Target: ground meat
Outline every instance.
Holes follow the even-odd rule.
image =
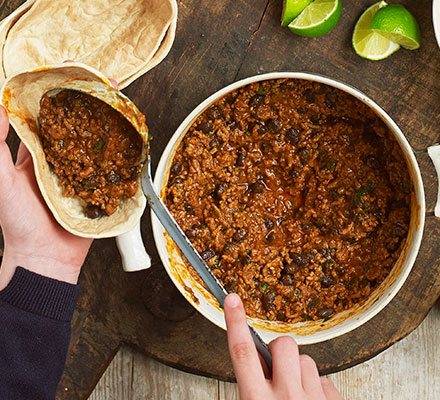
[[[138,188],[143,141],[132,125],[119,113],[107,104],[89,95],[71,90],[63,90],[50,98],[46,93],[41,99],[38,119],[39,127],[38,133],[47,159],[59,179],[59,183],[64,187],[64,196],[69,197],[77,197],[84,201],[85,215],[90,218],[96,218],[102,215],[111,215],[123,200],[134,196]]]
[[[409,225],[411,189],[411,182],[403,153],[384,123],[369,107],[346,93],[322,84],[307,81],[281,79],[252,84],[239,89],[219,100],[198,118],[188,131],[176,152],[173,162],[181,166],[176,174],[180,179],[178,185],[174,176],[169,179],[166,191],[167,206],[184,231],[191,231],[191,242],[200,253],[210,255],[204,260],[228,290],[236,292],[242,297],[248,316],[291,322],[331,318],[335,314],[365,300],[383,281],[394,265],[405,243]],[[192,229],[200,225],[205,229]]]

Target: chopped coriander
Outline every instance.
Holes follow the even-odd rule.
[[[138,119],[138,118],[137,114],[133,114],[134,118],[137,119]]]
[[[246,251],[247,255],[251,255],[251,250],[247,249]]]
[[[220,260],[220,258],[217,258],[215,261],[213,269],[214,268],[218,268]]]
[[[336,166],[336,162],[332,162],[328,164],[327,164],[325,168],[327,170],[331,170],[335,168]]]
[[[319,304],[319,299],[315,299],[314,302],[315,305]]]
[[[206,223],[205,225],[204,223],[202,226],[203,229],[206,229],[207,227]]]
[[[365,186],[363,186],[355,192],[355,196],[354,198],[356,206],[361,204],[361,198],[366,195],[369,194],[372,186],[372,181],[368,179]]]
[[[262,95],[266,93],[266,89],[265,91],[264,87],[260,86],[259,87],[257,91],[258,94]]]
[[[265,293],[265,292],[268,288],[268,284],[265,282],[263,282],[261,286],[262,288],[262,292]]]
[[[249,131],[245,131],[245,133],[247,136],[251,136],[251,133]]]
[[[239,212],[243,212],[243,208],[239,208],[238,210]]]
[[[301,317],[306,321],[311,321],[312,319],[309,315],[305,314],[302,314]]]
[[[124,100],[124,97],[122,96],[118,93],[117,92],[116,96],[123,100]]]
[[[100,140],[93,146],[93,150],[96,152],[98,152],[102,149],[104,145],[104,141],[102,139],[98,139]]]
[[[272,291],[269,293],[272,294],[274,296],[276,296],[276,293]]]

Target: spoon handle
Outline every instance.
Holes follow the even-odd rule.
[[[143,189],[151,208],[165,229],[181,251],[216,299],[223,309],[225,297],[228,293],[206,265],[199,254],[194,248],[161,199],[156,193],[152,182],[150,164],[148,159],[144,168],[142,179],[142,185]],[[249,329],[257,349],[263,358],[268,368],[272,371],[272,357],[269,349],[267,345],[248,322]]]

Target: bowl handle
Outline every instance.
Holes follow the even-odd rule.
[[[123,269],[127,272],[132,272],[147,269],[151,267],[151,259],[144,246],[140,229],[140,222],[138,222],[136,226],[130,231],[116,237],[116,243],[121,256]]]
[[[437,173],[438,181],[438,191],[437,200],[434,212],[435,217],[440,217],[440,145],[438,144],[433,146],[432,146],[427,149],[429,155],[435,167]]]

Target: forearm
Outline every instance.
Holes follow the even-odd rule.
[[[0,270],[0,290],[4,289],[10,281],[15,272],[17,265],[25,266],[27,270],[43,276],[49,278],[75,285],[77,284],[80,271],[80,266],[74,266],[63,263],[47,255],[43,257],[32,252],[26,252],[26,248],[19,252],[10,246],[6,245],[5,246],[3,257]]]
[[[62,373],[66,357],[70,334],[70,322],[79,293],[79,286],[46,278],[18,267],[10,282],[0,294],[0,399],[7,399],[35,400],[54,398],[58,382]]]

